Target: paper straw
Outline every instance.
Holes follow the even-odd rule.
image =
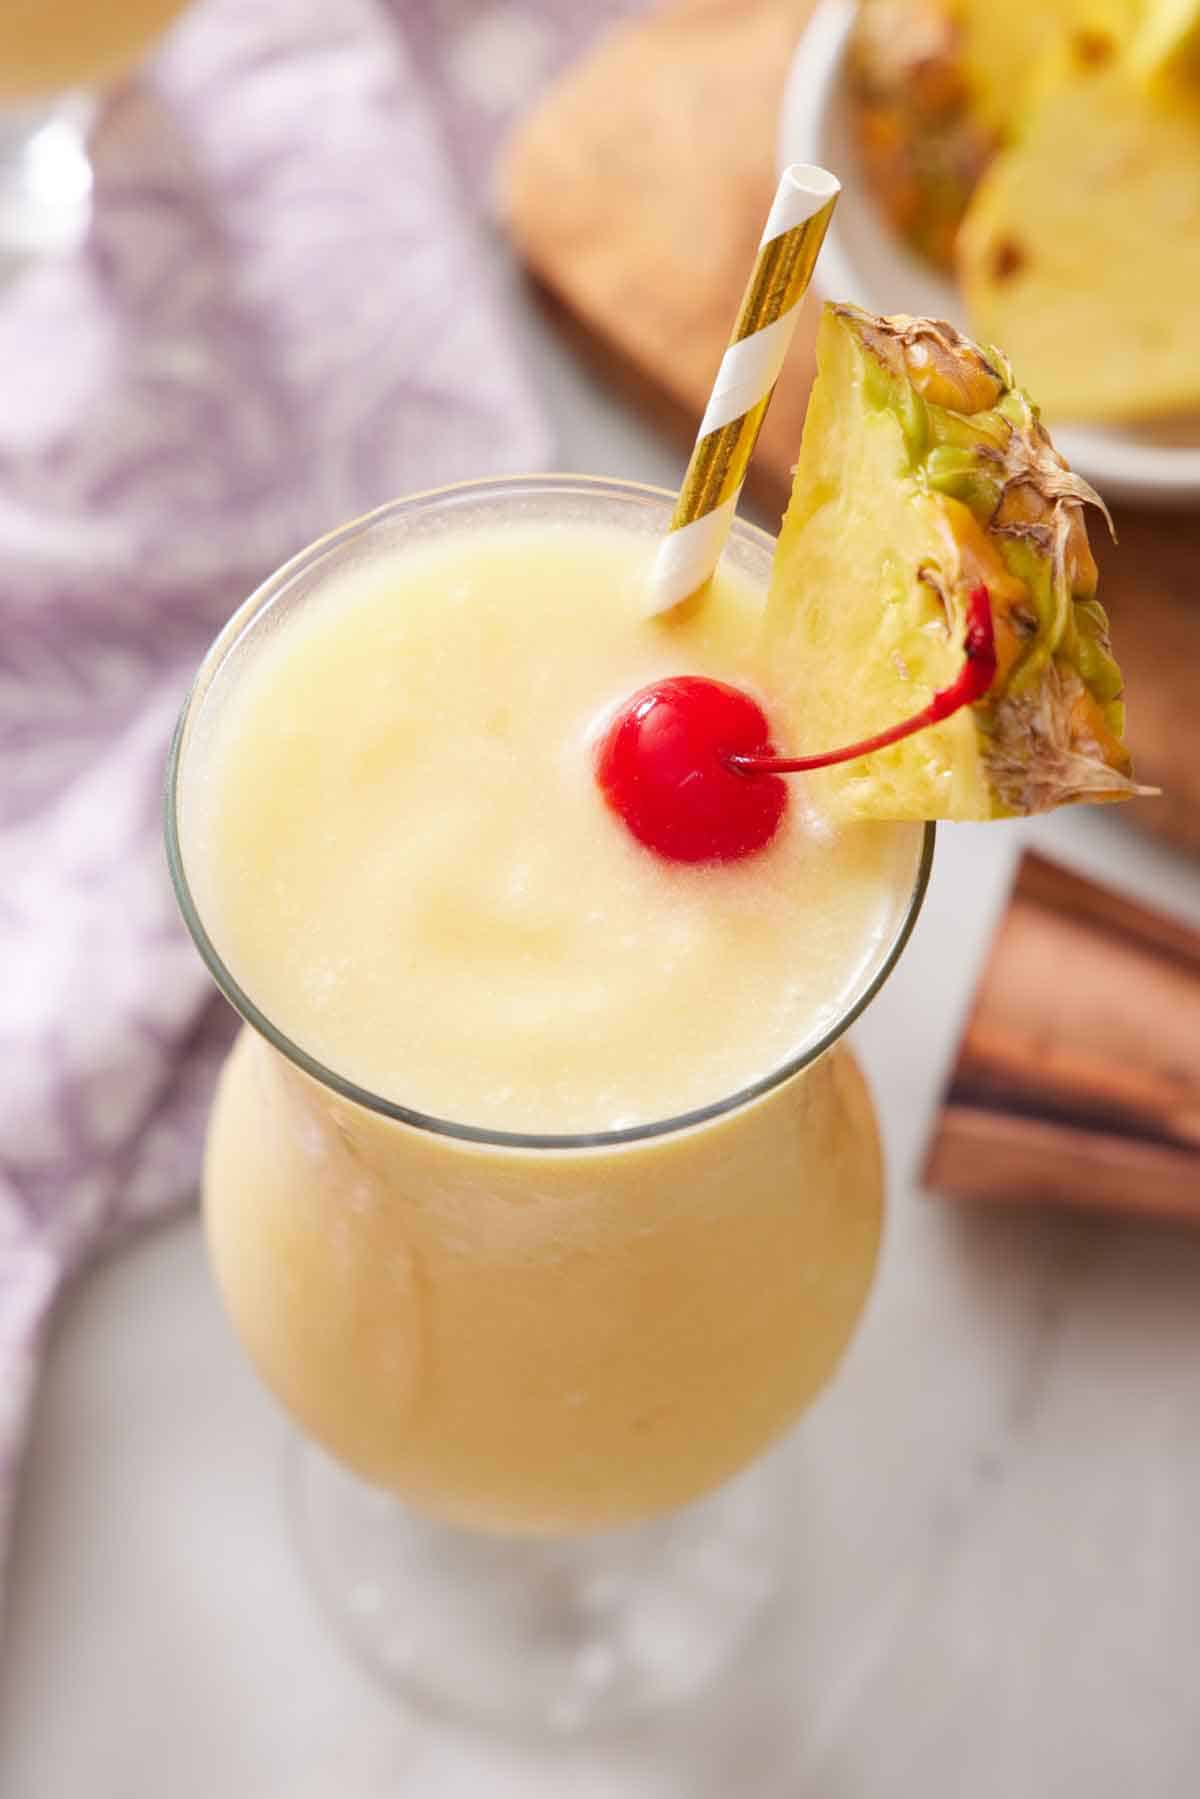
[[[799,164],[784,170],[761,240],[758,255],[690,457],[668,533],[660,546],[653,571],[649,611],[653,614],[670,609],[701,587],[713,573],[726,540],[757,437],[795,327],[799,302],[807,287],[841,186],[835,177],[819,166]]]

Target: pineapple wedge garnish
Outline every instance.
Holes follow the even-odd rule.
[[[942,722],[868,756],[809,775],[818,803],[835,816],[884,819],[984,819],[1045,810],[1071,801],[1115,801],[1136,793],[1123,734],[1122,678],[1111,651],[1084,519],[1084,505],[1103,506],[1091,488],[1065,466],[1001,355],[982,350],[947,324],[924,319],[877,317],[849,305],[828,305],[818,338],[818,374],[810,399],[792,494],[781,532],[764,623],[763,649],[774,699],[778,747],[789,756],[817,753],[873,736],[919,710],[961,673],[970,596],[986,586],[997,668],[986,695]]]
[[[1068,52],[1050,59],[1016,139],[990,166],[974,195],[958,238],[958,266],[974,330],[1003,344],[1050,420],[1121,422],[1200,411],[1200,333],[1197,329],[1197,298],[1200,294],[1200,86],[1140,78],[1127,57],[1097,63]]]

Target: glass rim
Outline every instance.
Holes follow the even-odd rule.
[[[180,777],[189,726],[212,681],[245,631],[303,574],[391,520],[444,502],[537,493],[601,495],[674,503],[676,496],[667,489],[628,480],[554,473],[490,477],[447,484],[389,501],[325,534],[284,562],[241,602],[208,647],[184,700],[167,757],[164,802],[166,855],[173,887],[186,927],[217,988],[243,1020],[295,1067],[336,1095],[368,1111],[438,1137],[490,1147],[524,1150],[581,1150],[616,1147],[678,1134],[740,1110],[785,1084],[824,1055],[857,1020],[888,980],[915,927],[929,884],[936,832],[932,821],[925,821],[914,883],[890,944],[870,977],[820,1036],[763,1076],[718,1099],[662,1119],[590,1132],[519,1132],[472,1125],[425,1112],[376,1093],[332,1069],[288,1036],[253,1000],[227,966],[204,925],[186,873],[179,824]],[[759,527],[735,517],[731,536],[773,550],[775,539]]]

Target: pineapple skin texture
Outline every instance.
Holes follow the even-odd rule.
[[[1200,86],[1191,92],[1176,84],[1140,80],[1126,60],[1097,67],[1063,53],[1044,66],[1018,138],[988,168],[969,207],[958,240],[958,269],[974,330],[1002,344],[1050,419],[1121,423],[1200,410],[1200,342],[1194,300],[1200,293]]]
[[[946,270],[952,267],[957,234],[974,188],[999,145],[999,134],[975,105],[963,56],[962,31],[943,0],[863,0],[849,48],[848,75],[852,124],[867,184],[898,236],[927,261]]]
[[[1115,800],[1135,793],[1123,732],[1122,682],[1095,593],[1097,574],[1083,519],[1084,502],[1100,502],[1058,456],[1003,360],[937,321],[877,318],[851,306],[826,306],[818,338],[818,367],[790,503],[783,524],[763,629],[764,679],[775,696],[789,754],[815,753],[874,733],[917,711],[960,672],[967,596],[981,580],[989,587],[998,671],[987,698],[935,726],[862,760],[810,774],[816,804],[835,818],[979,820],[1030,813],[1081,800]]]

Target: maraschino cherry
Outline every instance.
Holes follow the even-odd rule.
[[[705,677],[683,676],[658,681],[638,691],[621,708],[599,746],[596,776],[608,802],[640,842],[669,860],[684,862],[726,861],[744,858],[763,848],[776,833],[788,801],[787,784],[776,776],[747,777],[732,770],[723,758],[732,751],[773,755],[766,718],[759,704],[739,689]]]
[[[778,830],[789,800],[782,776],[858,759],[939,722],[984,697],[996,676],[996,654],[990,600],[985,584],[971,590],[966,610],[963,664],[958,676],[917,713],[870,738],[829,752],[796,758],[778,757],[771,743],[768,721],[760,706],[741,690],[706,677],[684,676],[662,680],[640,690],[620,708],[597,750],[597,780],[608,802],[638,840],[667,860],[685,862],[740,860],[766,847]]]

